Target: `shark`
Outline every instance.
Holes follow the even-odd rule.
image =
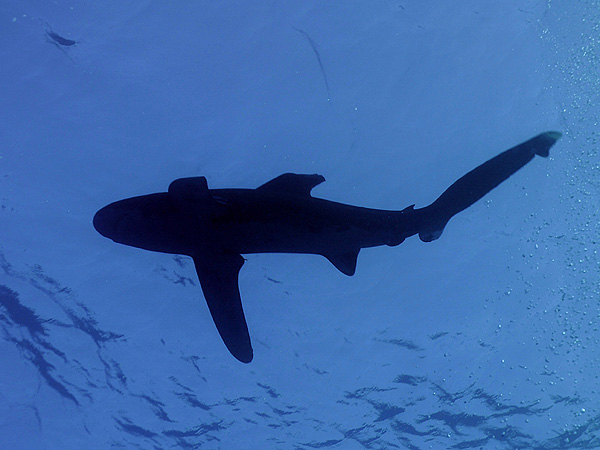
[[[284,173],[254,189],[209,189],[207,179],[202,176],[175,179],[166,191],[119,200],[98,210],[93,218],[93,225],[100,234],[118,243],[150,251],[190,256],[193,260],[198,279],[213,320],[226,347],[237,360],[247,364],[253,360],[253,350],[239,290],[238,275],[245,261],[241,255],[259,253],[284,253],[321,255],[326,258],[343,274],[351,276],[355,273],[360,249],[378,246],[396,246],[415,234],[426,243],[439,238],[450,219],[476,202],[538,156],[548,157],[550,149],[561,136],[559,132],[547,131],[493,157],[457,180],[431,204],[422,208],[411,205],[401,210],[381,210],[350,205],[313,197],[310,191],[326,179],[320,174]]]

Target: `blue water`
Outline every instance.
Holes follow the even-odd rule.
[[[600,447],[598,227],[598,129],[600,97],[599,1],[405,2],[386,0],[367,2],[25,2],[10,0],[0,3],[0,446],[4,449],[398,449],[592,449]],[[213,325],[190,260],[117,245],[97,234],[90,222],[96,210],[116,199],[165,190],[174,178],[204,175],[211,188],[255,187],[286,171],[323,174],[328,181],[313,190],[315,196],[357,205],[391,209],[427,205],[460,176],[492,156],[543,131],[554,129],[564,133],[548,160],[536,160],[473,207],[454,217],[439,240],[426,245],[413,237],[397,248],[380,247],[361,251],[355,277],[342,276],[325,258],[303,255],[249,255],[240,275],[240,287],[256,357],[250,365],[241,364],[227,352]]]

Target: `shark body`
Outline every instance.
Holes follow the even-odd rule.
[[[94,216],[93,225],[100,234],[118,243],[153,251],[192,256],[201,286],[215,324],[225,344],[234,357],[246,364],[252,360],[253,352],[239,292],[238,275],[244,261],[242,254],[261,253],[299,253],[323,255],[343,274],[354,275],[360,249],[382,245],[395,246],[417,233],[422,241],[429,242],[438,238],[451,217],[470,206],[537,156],[548,157],[550,147],[561,137],[559,132],[546,132],[501,153],[460,178],[429,206],[415,210],[414,205],[398,211],[363,208],[312,197],[311,190],[325,180],[322,175],[285,173],[255,189],[209,189],[205,177],[182,178],[173,181],[166,192],[133,197],[112,203],[99,210]]]

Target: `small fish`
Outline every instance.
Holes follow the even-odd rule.
[[[55,44],[67,47],[69,47],[77,44],[78,42],[74,40],[67,39],[63,37],[52,31],[46,31],[46,34]]]

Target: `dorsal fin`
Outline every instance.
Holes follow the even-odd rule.
[[[210,199],[211,197],[208,187],[206,177],[190,177],[188,178],[182,178],[174,180],[169,186],[168,190],[169,194],[176,196],[178,198],[189,201],[196,201]]]
[[[257,188],[257,190],[276,193],[286,193],[296,195],[309,195],[312,189],[319,184],[325,181],[325,179],[322,175],[316,174],[303,174],[285,173],[271,180]]]

